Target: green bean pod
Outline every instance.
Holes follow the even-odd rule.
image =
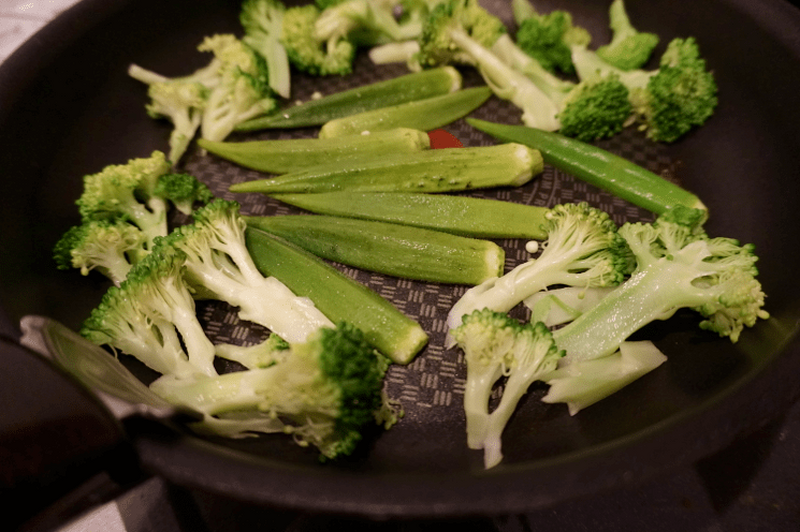
[[[390,302],[366,286],[352,279],[314,255],[291,243],[254,228],[247,228],[246,233],[246,244],[256,265],[263,275],[278,278],[297,295],[310,298],[318,309],[335,323],[345,321],[362,330],[368,342],[395,363],[408,365],[427,343],[428,336],[417,322],[406,316]]]
[[[443,95],[367,111],[328,121],[320,128],[319,137],[326,138],[357,134],[367,131],[371,132],[399,127],[405,127],[427,131],[442,127],[464,117],[482,105],[493,94],[487,86],[464,89]]]
[[[474,119],[467,119],[468,123],[477,129],[485,132],[504,142],[520,143],[540,151],[545,162],[590,184],[607,191],[631,203],[659,215],[676,206],[683,206],[696,209],[708,210],[696,195],[632,162],[593,145],[557,134],[523,126],[501,124]]]
[[[461,75],[455,68],[448,66],[408,74],[379,82],[327,95],[317,99],[313,99],[266,116],[254,118],[237,126],[237,131],[249,131],[267,129],[312,127],[321,125],[331,120],[375,109],[438,96],[459,90],[462,83]]]
[[[441,192],[503,186],[520,186],[542,171],[543,163],[539,152],[519,144],[504,144],[491,146],[427,150],[385,157],[343,161],[266,179],[254,180],[230,185],[230,191],[240,193],[255,192],[268,194],[326,192],[338,190],[398,192]]]
[[[338,191],[325,193],[307,194],[278,194],[271,196],[280,201],[314,213],[388,222],[431,229],[468,237],[496,239],[505,238],[521,238],[543,240],[548,236],[543,227],[547,207],[527,205],[498,200],[455,195],[394,192],[393,193]]]
[[[353,159],[373,157],[379,158],[394,154],[409,153],[430,148],[430,139],[424,131],[406,128],[397,128],[364,135],[357,135],[327,139],[303,138],[233,142],[220,142],[198,139],[197,144],[211,153],[242,166],[267,173],[281,174],[300,171],[317,166]]]
[[[499,277],[503,272],[505,254],[502,248],[489,240],[464,237],[434,230],[378,221],[322,215],[302,215],[252,216],[244,217],[248,225],[285,239],[322,258],[361,269],[397,277],[435,283],[477,285],[489,279]]]

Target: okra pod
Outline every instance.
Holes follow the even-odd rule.
[[[503,144],[494,146],[440,149],[394,155],[379,159],[374,158],[343,161],[270,178],[237,183],[230,186],[230,191],[239,193],[256,192],[268,194],[325,192],[339,190],[397,192],[442,192],[503,186],[519,186],[526,183],[544,168],[540,153],[520,144]]]
[[[485,86],[459,90],[448,94],[376,109],[331,120],[322,125],[319,134],[320,139],[361,133],[365,131],[375,131],[403,127],[429,131],[445,126],[467,115],[482,105],[492,94],[491,90]]]
[[[397,128],[364,135],[355,135],[330,139],[304,138],[234,142],[220,142],[198,139],[198,145],[216,155],[245,167],[268,173],[281,174],[299,171],[318,166],[351,159],[371,157],[382,157],[393,154],[414,152],[429,148],[431,140],[424,131],[406,128]]]
[[[338,191],[334,192],[311,194],[277,194],[271,197],[314,213],[388,222],[431,229],[468,237],[496,239],[505,238],[521,238],[543,240],[548,236],[543,227],[547,207],[527,205],[498,200],[455,195],[393,192],[394,193]]]
[[[417,322],[406,316],[390,302],[366,286],[352,279],[314,255],[293,244],[255,228],[247,228],[246,233],[246,243],[256,265],[262,274],[278,278],[299,296],[310,298],[321,312],[335,323],[345,321],[362,330],[368,342],[394,362],[400,364],[409,364],[428,342],[428,336]]]
[[[301,215],[251,216],[245,218],[248,225],[285,239],[322,258],[365,270],[402,278],[440,283],[477,285],[489,279],[499,277],[503,272],[505,254],[502,248],[491,241],[454,235],[434,230],[377,221],[322,215]]]
[[[696,195],[628,160],[593,145],[558,134],[524,126],[502,124],[473,119],[466,119],[470,125],[493,136],[501,141],[519,143],[541,151],[544,162],[572,175],[592,185],[607,191],[631,203],[659,215],[676,206],[683,206],[697,209],[708,210]]]
[[[461,88],[462,80],[461,76],[455,68],[448,66],[408,74],[387,80],[327,95],[317,99],[313,99],[270,115],[251,119],[239,125],[236,129],[240,131],[249,131],[265,129],[310,127],[319,126],[331,120],[375,109],[433,97],[456,91]]]

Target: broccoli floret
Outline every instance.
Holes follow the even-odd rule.
[[[464,399],[468,446],[473,449],[484,449],[484,461],[486,469],[494,466],[501,461],[501,435],[518,402],[532,383],[555,369],[562,354],[556,347],[550,332],[543,324],[521,323],[504,313],[484,308],[463,316],[462,324],[451,331],[456,343],[464,352],[467,371]],[[489,400],[495,383],[506,377],[500,401],[495,409],[489,414]]]
[[[401,24],[395,16],[395,9],[399,7],[399,0],[340,0],[331,2],[317,2],[317,7],[321,8],[321,13],[315,24],[316,38],[326,41],[335,37],[347,38],[357,46],[370,46],[414,39],[421,31],[421,21],[418,16],[406,18]],[[423,2],[414,8],[423,9]]]
[[[473,0],[449,0],[435,7],[426,21],[419,39],[420,51],[417,57],[422,68],[448,64],[463,64],[476,66],[487,84],[496,96],[509,101],[522,110],[522,120],[526,125],[550,131],[556,131],[560,126],[556,116],[558,112],[557,105],[530,79],[521,71],[509,65],[490,49],[500,40],[505,38],[505,27],[501,21],[483,9]]]
[[[156,246],[150,253],[130,269],[126,279],[118,286],[112,286],[82,325],[81,335],[98,345],[108,345],[114,349],[135,357],[153,370],[176,379],[189,379],[199,376],[217,376],[213,365],[214,347],[205,334],[196,314],[194,300],[182,274],[185,255],[174,248]]]
[[[282,28],[281,41],[285,48],[291,65],[301,71],[314,76],[346,75],[352,72],[356,49],[353,43],[339,35],[328,40],[321,40],[316,37],[315,26],[321,12],[316,6],[312,5],[287,8],[284,14]]]
[[[169,80],[154,83],[148,86],[148,94],[150,101],[146,106],[147,113],[153,118],[168,118],[174,126],[169,139],[170,150],[168,156],[173,165],[177,165],[194,137],[200,125],[209,92],[203,84],[196,82],[173,81]]]
[[[91,270],[95,269],[110,279],[115,285],[119,285],[126,277],[132,265],[139,261],[147,253],[145,249],[145,234],[138,228],[123,219],[114,220],[90,220],[70,228],[55,244],[53,254],[58,268],[64,270],[75,268],[79,269],[83,275],[88,275]]]
[[[191,205],[196,201],[208,201],[211,197],[210,189],[188,174],[172,174],[170,164],[163,153],[155,150],[150,157],[132,159],[125,164],[107,166],[101,172],[85,176],[83,193],[76,202],[82,221],[124,219],[132,223],[144,233],[146,239],[144,250],[150,250],[156,238],[166,236],[168,232],[167,212],[171,203],[187,215],[191,210]]]
[[[166,174],[172,169],[163,152],[155,151],[150,157],[132,159],[125,164],[107,166],[101,172],[85,176],[82,196],[76,201],[82,221],[101,219],[113,219],[124,217],[137,226],[147,237],[147,250],[151,247],[155,237],[167,235],[167,198],[154,194],[159,177]]]
[[[425,21],[418,40],[420,48],[418,61],[423,68],[452,64],[463,64],[483,67],[472,49],[464,50],[461,43],[454,40],[453,35],[463,36],[483,49],[490,48],[500,36],[506,33],[506,29],[502,21],[481,7],[476,0],[445,0],[433,8]]]
[[[608,76],[602,79],[579,82],[566,96],[561,102],[561,107],[557,116],[561,126],[559,132],[564,135],[588,142],[611,137],[621,131],[633,114],[633,107],[630,101],[628,88],[615,76]]]
[[[191,215],[197,203],[208,204],[214,197],[213,193],[207,186],[192,175],[187,173],[169,173],[159,177],[154,190],[154,195],[168,199],[177,210],[186,215]]]
[[[639,32],[630,22],[623,0],[613,0],[609,10],[609,20],[612,33],[612,39],[609,44],[598,47],[596,53],[602,58],[611,64],[623,70],[631,70],[640,68],[648,61],[659,41],[658,35],[647,32]]]
[[[332,323],[319,311],[309,299],[298,297],[276,278],[263,276],[254,263],[245,244],[245,234],[246,224],[239,211],[239,203],[218,199],[194,212],[194,223],[181,226],[172,231],[161,243],[181,250],[187,256],[184,267],[186,281],[191,286],[197,297],[220,300],[239,308],[239,318],[264,326],[289,342],[304,341],[310,333],[322,326],[328,326]]]
[[[212,52],[220,62],[218,73],[219,81],[210,90],[200,127],[202,138],[213,141],[222,141],[242,122],[270,112],[276,108],[277,104],[269,87],[269,76],[265,60],[251,48],[231,34],[221,34],[207,37],[197,49],[201,51]]]
[[[700,324],[701,328],[713,331],[736,342],[743,328],[753,326],[758,319],[766,319],[768,314],[763,308],[765,296],[757,279],[756,256],[752,245],[741,245],[738,241],[727,238],[711,238],[698,226],[687,225],[674,221],[685,217],[671,213],[658,218],[653,224],[629,223],[622,226],[617,233],[626,241],[636,261],[635,269],[629,278],[590,310],[554,333],[557,344],[566,351],[566,362],[591,360],[614,353],[631,334],[652,321],[666,319],[682,308],[694,309],[705,318]]]
[[[322,460],[351,455],[370,427],[383,422],[387,415],[382,388],[388,361],[368,345],[361,331],[343,322],[335,327],[322,327],[304,342],[291,344],[289,355],[282,361],[269,367],[230,373],[215,378],[184,382],[171,380],[155,381],[151,388],[170,402],[186,405],[206,415],[207,419],[194,428],[216,433],[221,428],[226,435],[246,436],[259,431],[289,433],[300,446],[314,445],[319,451]],[[226,421],[232,423],[241,433],[233,434],[224,426]],[[272,419],[272,423],[265,423],[263,418]]]
[[[281,42],[281,37],[283,25],[283,16],[286,9],[281,0],[245,0],[242,4],[240,15],[240,21],[245,33],[242,40],[264,58],[267,67],[269,87],[276,93],[284,98],[289,98],[291,91],[291,78],[290,67],[286,50]]]
[[[555,285],[590,287],[615,286],[622,282],[633,267],[631,256],[624,239],[617,232],[617,226],[606,213],[585,203],[557,205],[546,214],[547,241],[539,257],[521,264],[501,277],[492,279],[468,290],[455,304],[448,315],[447,324],[451,330],[460,325],[463,316],[475,310],[485,308],[500,312],[508,312],[518,304],[535,293]]]
[[[569,12],[562,10],[555,10],[546,14],[540,14],[531,5],[530,10],[519,17],[524,17],[518,24],[516,35],[516,41],[522,50],[535,59],[547,70],[554,73],[559,72],[572,75],[575,71],[571,56],[571,46],[588,46],[591,40],[591,35],[584,28],[573,25],[572,16]],[[517,8],[519,12],[525,11]]]
[[[663,142],[673,142],[694,128],[704,124],[713,114],[718,102],[716,82],[712,72],[707,70],[705,61],[700,55],[699,48],[694,38],[676,38],[670,42],[660,61],[659,69],[648,71],[639,69],[628,71],[618,69],[601,58],[594,52],[583,47],[573,47],[573,57],[580,79],[585,80],[614,75],[628,88],[635,115],[650,139]]]

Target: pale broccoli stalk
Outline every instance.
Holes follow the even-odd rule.
[[[168,246],[157,246],[130,270],[125,281],[110,288],[82,326],[80,334],[97,345],[107,345],[115,350],[133,356],[155,371],[179,379],[189,379],[199,376],[217,376],[213,364],[215,347],[206,336],[196,314],[194,300],[184,280],[182,271],[185,254]]]
[[[602,58],[613,65],[623,70],[631,70],[640,68],[646,64],[659,41],[658,35],[647,32],[639,32],[631,23],[624,4],[624,0],[613,0],[609,9],[609,24],[612,31],[612,38],[609,44],[598,47],[596,53]]]
[[[418,37],[422,27],[421,17],[413,14],[401,23],[395,16],[395,9],[400,7],[400,0],[337,0],[332,2],[318,1],[317,6],[323,9],[315,24],[316,37],[325,41],[335,36],[346,37],[351,40],[358,46],[372,46],[394,42],[405,41]],[[411,9],[424,9],[426,5],[421,3]]]
[[[616,353],[595,359],[575,362],[556,369],[542,378],[551,387],[541,401],[548,403],[567,403],[570,415],[575,415],[581,410],[613,394],[637,379],[655,369],[668,359],[651,341],[623,341]]]
[[[290,343],[304,341],[310,333],[323,326],[330,326],[331,322],[316,308],[311,300],[297,296],[276,278],[263,276],[256,267],[245,245],[245,232],[246,224],[239,212],[239,203],[218,199],[193,212],[195,222],[177,228],[164,240],[164,244],[182,250],[187,256],[184,275],[197,297],[221,300],[239,308],[239,318],[264,326]]]
[[[320,15],[320,10],[314,5],[306,5],[286,9],[283,18],[281,41],[286,50],[290,64],[300,71],[315,76],[346,75],[352,72],[356,49],[355,45],[346,38],[340,35],[336,35],[326,40],[317,38],[315,28],[316,22]]]
[[[534,58],[525,53],[508,35],[502,35],[493,45],[492,50],[503,62],[526,76],[545,94],[538,99],[538,104],[551,114],[555,108],[555,125],[561,134],[585,141],[592,141],[613,136],[621,131],[633,115],[633,108],[629,98],[629,90],[615,75],[602,77],[598,76],[576,83],[559,78],[548,71]],[[537,105],[535,100],[528,105]]]
[[[758,319],[766,319],[768,314],[763,308],[765,296],[757,279],[756,257],[753,245],[741,245],[735,240],[727,238],[709,238],[700,227],[677,222],[680,213],[669,212],[652,224],[630,223],[620,227],[618,234],[625,239],[636,260],[636,268],[629,278],[593,308],[553,334],[557,344],[566,351],[565,363],[595,359],[612,354],[636,331],[652,321],[666,319],[682,308],[690,308],[700,313],[704,318],[699,327],[737,341],[743,328],[753,326]]]
[[[219,83],[211,88],[200,125],[201,135],[205,140],[222,141],[231,133],[238,124],[272,111],[278,106],[268,85],[269,74],[264,59],[251,48],[231,34],[223,34],[207,37],[197,50],[213,53],[221,64],[218,72]]]
[[[649,138],[656,141],[673,142],[694,128],[704,124],[713,114],[717,104],[717,86],[714,76],[707,68],[694,38],[676,38],[671,41],[661,58],[659,69],[646,71],[640,69],[624,71],[615,67],[603,59],[595,52],[581,46],[573,47],[573,58],[580,80],[588,80],[614,75],[627,87],[635,115]]]
[[[266,340],[258,344],[246,346],[231,344],[219,344],[215,345],[215,351],[217,356],[228,360],[234,361],[249,369],[268,367],[284,359],[289,353],[290,344],[274,333],[268,336]]]
[[[484,450],[484,464],[487,469],[496,466],[502,459],[502,433],[521,399],[532,384],[555,370],[564,352],[558,349],[548,328],[540,322],[523,325],[514,345],[501,398],[499,403],[489,416],[482,446]]]
[[[448,315],[447,324],[451,330],[459,326],[463,316],[475,310],[486,308],[500,312],[507,312],[528,297],[551,286],[564,285],[585,287],[612,286],[619,284],[631,268],[630,255],[624,240],[617,234],[617,228],[607,213],[582,203],[557,205],[544,216],[548,220],[545,230],[548,236],[543,250],[539,256],[520,265],[501,277],[489,280],[468,290],[454,305]]]
[[[525,5],[519,1],[512,6],[518,27],[515,40],[524,52],[538,61],[547,70],[554,73],[559,72],[566,74],[573,74],[575,69],[571,55],[571,47],[576,46],[588,46],[591,41],[591,37],[587,30],[573,24],[572,16],[569,12],[562,10],[555,10],[546,14],[539,14],[530,2]]]
[[[228,436],[246,436],[258,432],[284,432],[292,435],[296,442],[302,446],[313,445],[319,450],[321,460],[350,455],[370,428],[392,416],[384,412],[387,408],[382,389],[388,361],[369,346],[360,330],[343,323],[335,328],[325,327],[318,330],[304,342],[291,344],[290,353],[284,360],[269,367],[230,373],[213,378],[182,382],[172,379],[156,380],[150,388],[172,403],[189,406],[206,415],[206,420],[193,427],[197,430],[211,432],[221,431]]]
[[[155,193],[158,179],[170,171],[171,167],[163,152],[155,151],[150,157],[132,159],[125,164],[107,166],[101,172],[85,176],[83,192],[77,202],[81,218],[84,222],[89,220],[125,218],[138,227],[145,235],[147,240],[146,249],[150,249],[155,238],[166,235],[168,231],[167,221],[168,199]]]
[[[88,275],[90,271],[96,270],[108,278],[116,285],[124,281],[132,265],[137,262],[146,254],[144,233],[134,225],[122,219],[114,220],[90,220],[70,228],[58,241],[54,247],[53,253],[58,269],[65,270],[75,268],[79,269],[82,275]]]
[[[507,372],[512,363],[513,346],[521,334],[522,327],[520,323],[503,313],[482,309],[464,315],[459,326],[451,330],[452,339],[463,350],[467,372],[464,394],[464,409],[466,416],[467,445],[472,449],[482,449],[489,418],[489,400],[495,383]]]
[[[240,13],[240,22],[245,32],[242,40],[264,58],[267,68],[270,88],[283,98],[289,98],[291,93],[291,77],[290,66],[286,50],[281,42],[281,38],[283,23],[283,16],[286,9],[283,3],[279,0],[245,0],[242,5]]]
[[[615,287],[580,287],[566,286],[536,293],[522,301],[531,312],[530,322],[541,322],[551,328],[572,321],[598,303],[603,298],[612,292]]]

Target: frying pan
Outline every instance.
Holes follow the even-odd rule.
[[[697,317],[687,312],[642,331],[670,358],[666,364],[611,397],[571,417],[563,406],[539,403],[543,389],[532,388],[504,433],[504,463],[489,471],[482,470],[482,456],[466,448],[460,400],[464,382],[463,362],[454,350],[444,350],[440,325],[447,307],[465,288],[396,280],[347,268],[348,273],[391,299],[431,333],[431,343],[411,366],[391,368],[389,393],[402,402],[407,415],[395,428],[372,439],[349,460],[320,465],[314,453],[277,436],[232,441],[197,437],[178,425],[167,426],[133,413],[120,422],[87,392],[48,384],[71,378],[17,345],[19,319],[27,314],[49,315],[75,330],[107,289],[104,279],[56,270],[49,255],[55,240],[78,219],[75,204],[84,174],[165,148],[169,126],[144,115],[145,89],[124,74],[131,61],[169,76],[191,72],[207,59],[194,49],[205,34],[238,32],[238,1],[212,0],[83,0],[33,37],[0,67],[0,250],[0,298],[2,302],[3,374],[18,385],[2,395],[3,442],[27,418],[29,425],[45,424],[55,405],[66,405],[60,419],[84,419],[96,430],[82,441],[98,443],[93,452],[76,448],[73,463],[120,469],[129,458],[137,469],[178,484],[269,506],[379,518],[483,515],[528,511],[572,497],[647,478],[661,471],[705,456],[784,411],[798,397],[800,285],[797,281],[800,181],[798,168],[800,108],[795,99],[800,86],[800,12],[783,1],[708,0],[683,3],[627,0],[628,13],[639,29],[658,32],[664,44],[673,37],[695,35],[720,86],[720,104],[714,117],[703,127],[673,145],[656,145],[633,128],[601,145],[682,184],[700,196],[712,212],[707,232],[755,243],[770,319],[745,332],[735,346],[697,329]],[[541,205],[586,200],[609,211],[616,221],[652,220],[647,213],[548,167],[540,177],[519,190],[487,191],[475,194]],[[220,195],[241,201],[243,212],[282,213],[294,211],[260,197],[228,195],[227,184],[257,177],[256,173],[192,151],[184,165]],[[305,99],[314,91],[330,92],[404,73],[403,66],[374,68],[360,56],[353,77],[318,80],[295,76],[295,97]],[[608,41],[607,2],[537,1],[543,13],[562,6],[601,43]],[[494,98],[473,114],[479,118],[517,123],[519,112]],[[492,140],[459,121],[447,128],[467,145],[491,144]],[[230,309],[201,305],[200,317],[216,327],[226,322]],[[525,258],[521,242],[505,241],[510,267]],[[488,1],[483,4],[511,25],[508,2]],[[233,140],[287,136],[277,131]],[[472,72],[464,71],[466,85],[481,82]],[[239,340],[257,340],[262,332],[255,330]],[[315,132],[303,129],[290,135],[312,136]],[[46,450],[47,437],[36,441]]]

